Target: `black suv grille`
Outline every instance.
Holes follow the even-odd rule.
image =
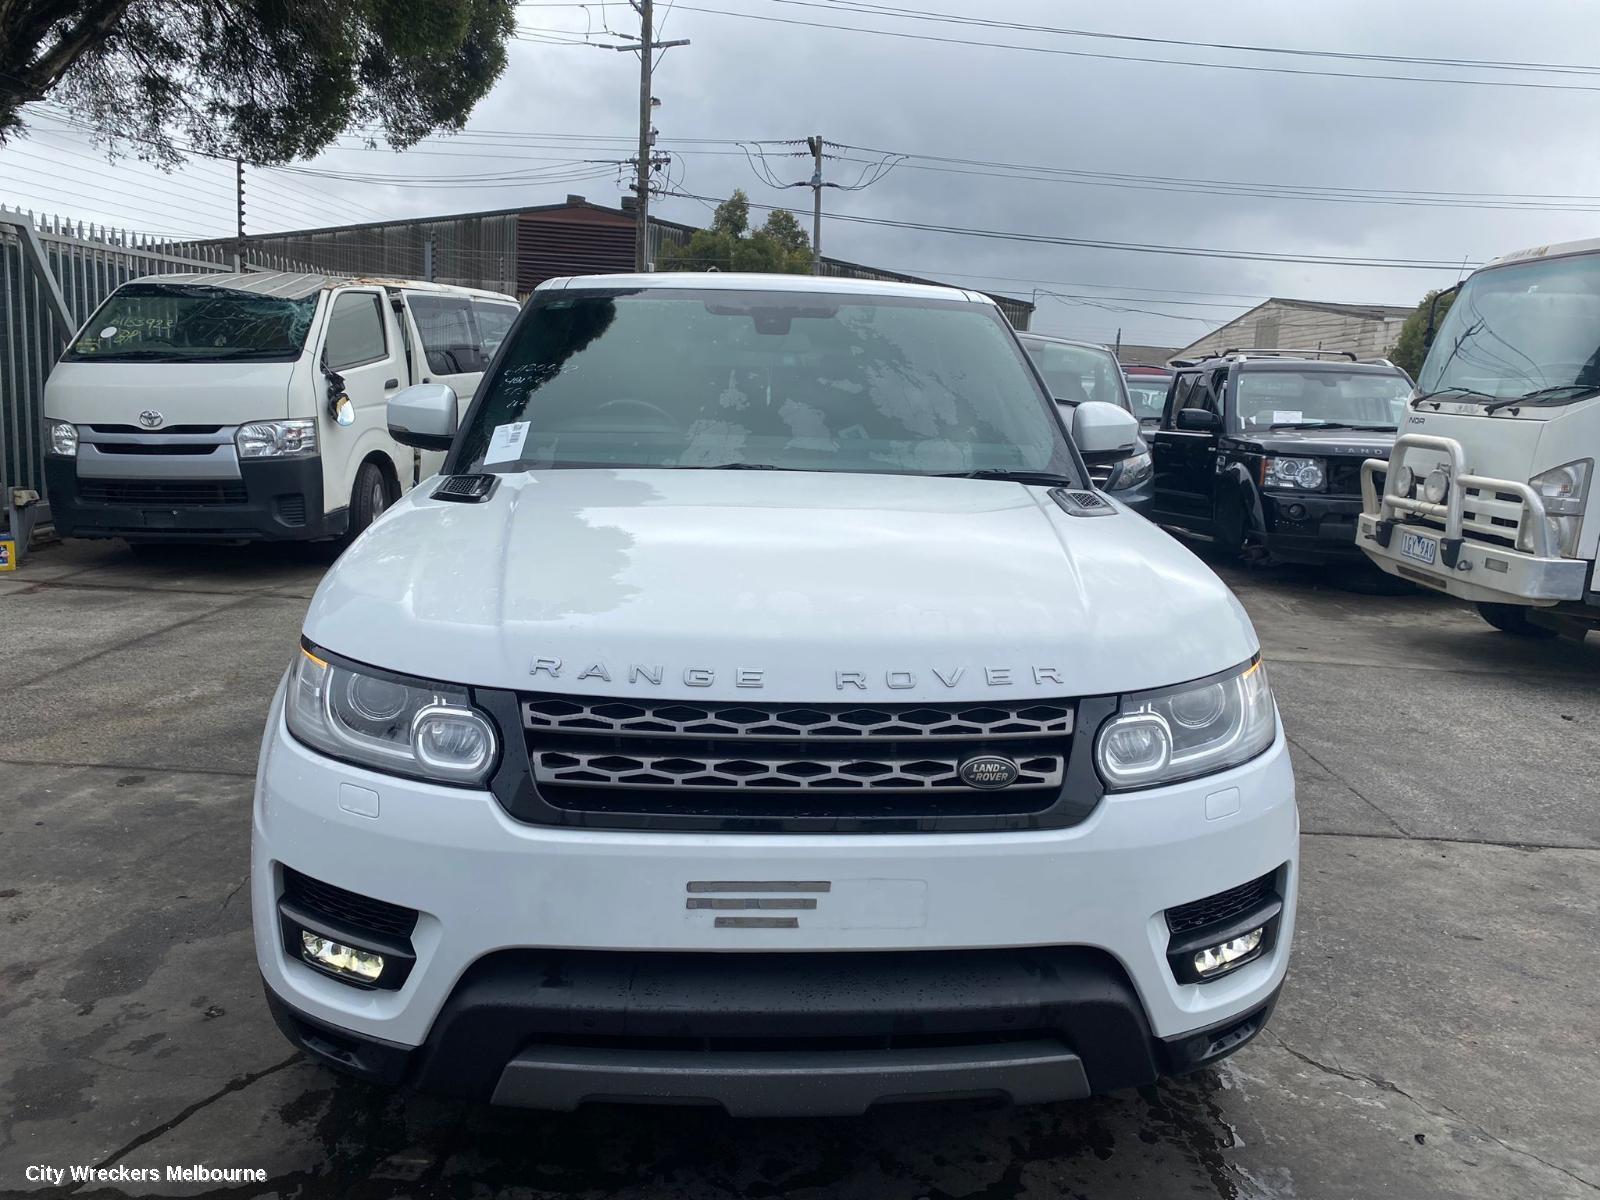
[[[1327,480],[1325,490],[1326,495],[1359,497],[1361,493],[1361,472],[1365,457],[1338,456],[1326,459]],[[1384,484],[1385,472],[1378,472],[1375,477],[1375,486],[1381,491]],[[1380,456],[1376,451],[1374,457]]]
[[[1215,925],[1225,924],[1275,897],[1275,872],[1271,872],[1256,879],[1228,890],[1167,910],[1166,918],[1171,933],[1180,934]]]
[[[408,939],[416,923],[418,914],[415,910],[372,898],[320,881],[285,866],[283,870],[284,884],[283,900],[303,910],[307,916],[319,916],[352,932],[368,932]]]
[[[1030,701],[952,705],[814,705],[661,703],[539,695],[521,697],[521,710],[534,782],[541,796],[557,807],[577,810],[777,816],[876,815],[1035,812],[1051,805],[1062,790],[1077,707],[1071,701]],[[975,754],[1009,759],[1018,774],[1008,786],[986,791],[963,781],[960,765]]]
[[[212,506],[244,504],[249,500],[244,482],[220,481],[128,480],[79,479],[78,484],[80,499],[87,504],[123,505],[149,507],[179,507]]]

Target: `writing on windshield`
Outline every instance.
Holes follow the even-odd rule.
[[[1520,263],[1480,271],[1466,282],[1440,325],[1418,381],[1421,393],[1470,400],[1498,401],[1523,398],[1539,403],[1566,403],[1600,390],[1600,256],[1590,254]]]
[[[94,316],[68,350],[67,359],[94,361],[150,361],[183,362],[238,360],[294,360],[302,351],[315,309],[316,297],[292,300],[227,289],[188,284],[131,284],[119,289]]]

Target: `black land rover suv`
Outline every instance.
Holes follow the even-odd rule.
[[[1388,361],[1330,361],[1311,351],[1232,351],[1197,361],[1177,361],[1158,430],[1144,435],[1153,445],[1155,497],[1148,516],[1158,523],[1211,536],[1224,551],[1234,554],[1259,547],[1275,559],[1302,563],[1365,562],[1354,541],[1356,516],[1361,512],[1360,473],[1364,458],[1387,458],[1413,382]]]

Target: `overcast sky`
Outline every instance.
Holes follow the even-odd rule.
[[[1572,211],[1490,209],[1207,194],[1167,183],[1138,188],[953,173],[947,165],[912,159],[863,191],[825,191],[826,209],[855,215],[1066,237],[1247,251],[1476,262],[1516,248],[1600,233],[1599,66],[1568,73],[1494,71],[1183,48],[867,15],[828,0],[698,0],[656,3],[663,36],[693,40],[664,54],[656,76],[657,125],[677,189],[718,198],[741,186],[755,203],[795,205],[809,221],[810,192],[769,187],[736,146],[683,139],[801,139],[818,131],[833,142],[898,152],[1108,173],[1329,188],[1564,196]],[[462,137],[430,140],[406,154],[359,149],[357,139],[307,165],[316,170],[405,178],[411,187],[285,172],[249,172],[250,232],[556,202],[571,192],[614,205],[625,192],[604,160],[626,158],[637,121],[637,57],[593,47],[519,40],[510,47],[510,67]],[[1428,287],[1452,283],[1458,272],[1255,262],[1001,241],[824,220],[823,250],[833,256],[1028,298],[1036,287],[1100,301],[1041,299],[1035,329],[1101,340],[1181,345],[1266,296],[1410,304]],[[1600,59],[1600,8],[1562,0],[1464,6],[1457,0],[1346,0],[1100,5],[1032,0],[883,0],[905,8],[1132,35],[1375,54],[1580,65]],[[232,234],[231,166],[202,161],[171,177],[126,160],[107,168],[83,136],[42,111],[31,138],[0,152],[0,202],[143,230],[200,236]],[[1303,70],[1426,75],[1563,85],[1564,91],[1323,77],[1120,61],[922,41],[752,19],[756,16],[1086,52]],[[537,0],[518,9],[532,38],[551,30],[638,33],[627,5],[556,5]],[[810,164],[770,146],[766,165],[782,180],[805,180]],[[696,224],[710,215],[696,200],[658,199],[661,215]],[[552,175],[489,186],[460,178],[522,171]],[[867,164],[829,161],[828,177],[851,183]]]

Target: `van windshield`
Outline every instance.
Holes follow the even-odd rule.
[[[1010,329],[992,307],[969,302],[802,292],[663,288],[629,291],[598,289],[538,293],[504,349],[500,367],[484,384],[451,469],[581,467],[743,468],[888,473],[1047,472],[1077,478],[1064,431],[1021,355]]]
[[[1584,398],[1600,389],[1600,253],[1536,260],[1483,270],[1467,279],[1438,329],[1417,383],[1422,394],[1467,400],[1528,398],[1535,404],[1561,404]]]
[[[1334,426],[1385,431],[1397,429],[1411,390],[1410,379],[1399,373],[1257,368],[1238,373],[1235,409],[1240,423],[1246,429]]]
[[[303,349],[315,309],[316,295],[294,300],[199,284],[125,284],[98,310],[63,357],[68,360],[105,362],[114,361],[206,362],[231,360],[294,361]]]

